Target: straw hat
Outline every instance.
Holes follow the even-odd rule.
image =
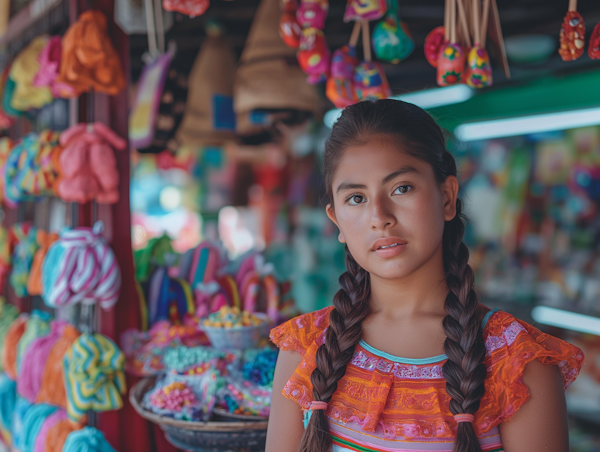
[[[182,145],[199,146],[219,146],[225,141],[235,138],[235,117],[232,106],[232,97],[236,59],[229,40],[224,36],[222,28],[212,22],[207,27],[207,37],[203,44],[191,70],[188,81],[188,93],[185,112],[182,122],[176,134],[177,141]]]
[[[279,0],[262,0],[256,14],[243,51],[235,77],[234,90],[234,107],[237,117],[237,131],[243,133],[257,128],[250,118],[251,111],[260,109],[283,110],[291,109],[310,112],[318,117],[321,112],[321,101],[314,86],[309,85],[304,74],[297,63],[295,50],[286,46],[279,35],[279,25],[280,13]]]

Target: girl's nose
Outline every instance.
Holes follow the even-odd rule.
[[[394,226],[396,223],[396,218],[393,212],[393,208],[391,200],[387,197],[376,197],[372,205],[371,226],[373,230],[384,230]]]

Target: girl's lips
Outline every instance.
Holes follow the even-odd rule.
[[[390,258],[394,257],[398,255],[405,249],[406,245],[405,243],[400,243],[393,245],[386,248],[380,248],[375,250],[375,253],[381,258]]]

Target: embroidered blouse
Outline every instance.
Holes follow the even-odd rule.
[[[356,347],[354,355],[329,404],[327,415],[334,444],[333,452],[426,451],[451,452],[457,425],[449,409],[449,397],[446,392],[446,382],[442,374],[442,367],[447,359],[446,354],[424,359],[410,359],[393,356],[375,349],[361,340]],[[487,351],[485,359],[487,370],[484,395],[473,424],[483,451],[502,451],[498,425],[506,421],[528,400],[530,393],[522,378],[526,364],[536,358],[545,365],[558,365],[565,389],[575,380],[583,363],[584,356],[580,349],[566,342],[546,334],[505,312],[495,310],[489,312],[484,321],[483,334]],[[297,402],[306,414],[313,399],[310,377],[316,365],[316,351],[325,340],[325,333],[329,323],[329,313],[333,308],[329,307],[293,319],[272,330],[270,338],[280,349],[298,351],[304,358],[282,391],[284,396]]]

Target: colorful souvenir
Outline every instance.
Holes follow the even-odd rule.
[[[57,83],[66,83],[72,87],[76,96],[91,89],[111,95],[116,95],[127,85],[119,57],[107,33],[107,18],[102,12],[95,10],[89,10],[82,13],[66,32],[62,40],[62,51],[59,75],[57,79]]]
[[[210,4],[209,0],[163,0],[163,8],[167,11],[175,11],[193,17],[199,16],[205,13],[208,8]]]
[[[93,199],[102,204],[113,204],[119,201],[119,175],[114,150],[123,150],[127,148],[127,142],[101,122],[96,122],[92,124],[78,124],[61,133],[60,144],[65,147],[60,153],[58,160],[59,166],[59,177],[55,185],[57,195],[66,201],[84,203]]]
[[[492,82],[492,71],[489,56],[485,48],[479,47],[475,47],[470,50],[467,61],[468,68],[465,75],[466,83],[473,88],[481,88],[491,86]]]
[[[436,68],[439,60],[439,55],[443,50],[446,42],[445,37],[445,30],[443,26],[437,27],[428,34],[425,39],[424,50],[425,56],[430,65]]]
[[[68,350],[63,359],[67,400],[67,412],[70,420],[77,422],[86,414],[88,410],[101,411],[118,410],[124,405],[121,397],[126,391],[125,376],[123,371],[125,362],[124,355],[114,343],[108,338],[99,334],[83,334],[73,343],[72,347]]]
[[[490,0],[486,0],[484,4],[483,13],[481,10],[479,1],[472,1],[472,19],[473,25],[472,29],[473,37],[473,46],[469,52],[467,59],[467,66],[463,77],[465,82],[472,88],[482,88],[492,85],[492,70],[489,56],[486,50],[487,27],[489,10]],[[461,5],[462,0],[459,0],[459,5]]]
[[[33,81],[33,85],[37,87],[49,87],[52,91],[53,96],[57,98],[73,96],[73,90],[68,84],[56,82],[58,76],[61,59],[61,51],[62,45],[60,36],[53,36],[48,42],[46,46],[40,54],[38,59],[39,63],[39,69]]]
[[[563,61],[572,61],[578,59],[584,53],[585,39],[585,24],[581,15],[576,11],[577,7],[577,0],[570,0],[569,5],[569,9],[563,21],[560,33],[560,46],[558,51]]]
[[[290,0],[285,2],[279,25],[279,32],[282,39],[287,46],[293,48],[298,48],[300,44],[300,38],[302,33],[302,29],[296,16],[297,4],[295,0]]]
[[[386,13],[386,0],[348,0],[344,16],[344,22],[357,21],[361,22],[364,21],[371,21],[379,19]]]
[[[446,86],[461,83],[466,61],[466,55],[462,47],[458,42],[457,38],[456,21],[456,0],[451,0],[447,2],[447,7],[445,13],[445,22],[449,25],[444,27],[446,43],[439,55],[437,67],[437,82],[439,86]]]
[[[386,17],[376,25],[373,32],[372,41],[373,49],[377,58],[384,61],[388,61],[395,64],[408,57],[414,49],[414,43],[410,33],[406,24],[399,20],[397,9],[397,0],[388,0],[388,11]]]
[[[600,21],[595,27],[590,38],[589,43],[588,50],[588,54],[591,59],[600,59]]]
[[[372,100],[388,98],[392,94],[383,68],[379,63],[364,61],[357,66],[354,77],[355,88],[358,99],[361,100],[372,99]]]
[[[351,45],[347,45],[335,51],[331,61],[331,75],[326,84],[326,95],[336,108],[343,108],[354,103],[358,100],[354,87],[354,73],[355,69],[358,64],[358,60],[355,47]]]
[[[308,28],[315,28],[321,31],[324,27],[329,7],[328,0],[302,0],[297,10],[296,14],[297,20],[300,26],[305,29]]]
[[[34,108],[40,108],[52,102],[53,98],[51,90],[47,87],[36,87],[33,83],[40,66],[38,59],[43,49],[47,46],[49,38],[46,36],[40,36],[33,39],[27,47],[17,55],[12,65],[9,76],[15,83],[15,86],[10,103],[13,109],[21,111],[25,111]]]
[[[299,64],[303,71],[308,74],[307,82],[311,84],[316,84],[325,81],[329,75],[330,53],[324,34],[320,29],[314,28],[307,28],[303,30],[299,50],[297,56]]]

